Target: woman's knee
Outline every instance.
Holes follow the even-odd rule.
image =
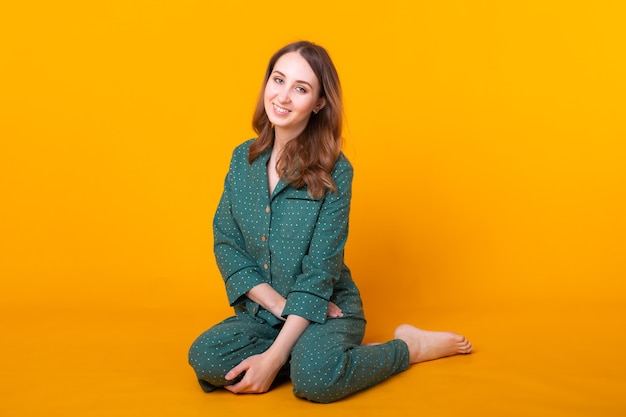
[[[214,337],[210,329],[198,337],[192,344],[189,350],[188,357],[188,362],[194,370],[199,380],[208,381],[212,383],[216,383],[224,380],[224,376],[228,370],[224,370],[224,362],[223,354],[219,348],[219,342]]]
[[[202,334],[194,341],[190,348],[188,357],[189,363],[195,371],[199,380],[207,381],[213,385],[220,386],[234,383],[223,378],[227,373],[247,357],[267,350],[273,341],[272,336],[276,330],[272,330],[267,326],[246,322],[242,322],[236,318],[231,318],[213,327]]]

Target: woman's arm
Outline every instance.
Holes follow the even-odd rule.
[[[268,391],[278,372],[287,361],[295,344],[311,321],[293,314],[288,316],[278,336],[268,350],[261,354],[248,357],[226,374],[225,379],[230,380],[234,379],[245,371],[244,377],[237,383],[223,388],[235,393],[262,393]],[[247,292],[247,296],[253,301],[261,305],[277,317],[280,317],[287,300],[268,284],[264,283],[256,286]],[[343,316],[341,309],[335,304],[330,302],[328,307],[327,316],[335,318]]]
[[[291,315],[287,317],[284,325],[275,341],[268,350],[261,354],[250,356],[226,374],[225,379],[230,380],[235,378],[243,372],[246,372],[241,381],[233,385],[225,386],[224,388],[234,393],[263,393],[268,391],[278,372],[287,361],[289,357],[291,350],[310,322],[306,319],[295,315]]]
[[[283,313],[283,317],[294,314],[303,317],[313,322],[324,323],[326,319],[329,302],[333,294],[335,285],[341,277],[344,267],[344,247],[347,240],[353,170],[348,160],[342,157],[338,161],[332,174],[337,186],[337,193],[328,193],[324,198],[319,213],[316,218],[314,228],[310,229],[310,233],[306,251],[302,259],[301,272],[297,277],[289,292],[286,296],[287,301]]]
[[[249,168],[247,160],[247,146],[241,145],[234,150],[227,175],[224,182],[224,188],[213,220],[214,254],[218,268],[224,281],[229,304],[233,306],[244,300],[246,292],[255,286],[268,281],[264,275],[259,264],[250,251],[244,235],[237,220],[237,202],[241,200],[241,196],[236,195],[236,190],[241,188],[241,184],[250,181],[249,174]],[[243,216],[239,212],[239,217]]]
[[[268,283],[262,283],[254,287],[246,293],[247,297],[254,302],[257,303],[267,310],[275,316],[281,319],[282,313],[286,303],[286,299],[282,296]]]
[[[267,310],[275,316],[282,319],[282,313],[286,304],[286,299],[282,296],[272,287],[267,282],[256,286],[246,293],[247,297]],[[329,302],[327,313],[327,317],[336,318],[344,316],[341,310],[336,304]]]

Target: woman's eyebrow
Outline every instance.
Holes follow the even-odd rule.
[[[311,89],[313,89],[312,85],[308,81],[302,80],[296,80],[295,82],[297,83],[304,84],[308,85]],[[284,78],[288,78],[282,72],[278,70],[275,70],[271,73],[275,74],[274,73],[279,75]]]

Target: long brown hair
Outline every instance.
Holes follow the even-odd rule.
[[[342,141],[342,126],[343,112],[340,83],[336,69],[330,57],[324,48],[307,41],[299,41],[285,46],[273,55],[269,63],[253,117],[253,128],[259,137],[251,144],[248,157],[250,163],[274,143],[274,129],[265,111],[264,102],[265,87],[279,58],[290,52],[297,52],[306,60],[319,80],[320,86],[320,97],[325,97],[326,105],[316,114],[312,114],[307,125],[301,134],[287,143],[281,154],[277,163],[277,170],[282,180],[296,188],[300,188],[306,185],[308,193],[314,198],[320,198],[328,191],[336,192],[337,188],[331,176],[331,172],[341,151]]]

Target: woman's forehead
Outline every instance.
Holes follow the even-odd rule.
[[[279,72],[292,81],[304,81],[314,85],[319,85],[318,80],[316,75],[307,60],[298,53],[296,52],[290,52],[285,54],[279,58],[273,68],[273,72]]]

